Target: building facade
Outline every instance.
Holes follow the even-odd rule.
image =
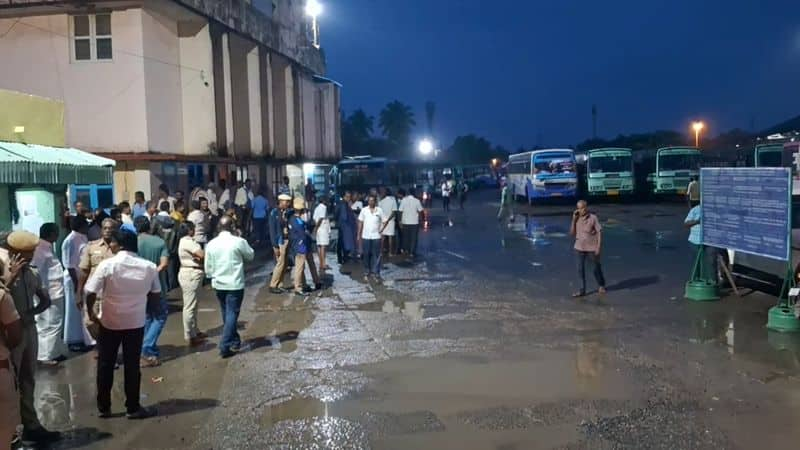
[[[287,164],[336,161],[340,156],[340,85],[325,77],[324,53],[312,44],[302,0],[273,0],[270,12],[257,9],[245,0],[0,0],[0,88],[64,101],[65,143],[115,160],[114,202],[132,199],[134,191],[144,191],[147,197],[154,195],[160,182],[182,191],[212,181],[251,178],[261,185],[273,187],[283,175]]]

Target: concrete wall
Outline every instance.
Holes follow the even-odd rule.
[[[18,91],[64,101],[66,141],[68,145],[92,151],[139,152],[148,150],[147,123],[145,101],[145,75],[143,62],[142,11],[137,8],[112,13],[113,61],[72,62],[69,19],[65,14],[25,17],[21,18],[0,42],[0,88]],[[6,32],[17,19],[0,19],[0,32]]]
[[[302,119],[302,153],[307,159],[312,161],[320,159],[322,155],[321,130],[319,118],[320,114],[319,93],[317,87],[310,77],[306,76],[298,76],[298,86],[300,90],[300,100]]]
[[[274,145],[274,157],[279,158],[288,158],[294,155],[294,129],[293,97],[292,68],[288,61],[280,55],[272,54],[271,62],[272,82],[273,113]]]
[[[178,23],[181,69],[180,67],[181,85],[183,142],[182,147],[185,154],[194,155],[208,155],[210,146],[214,146],[216,139],[216,111],[213,86],[214,80],[212,61],[211,41],[208,23],[202,22],[186,21]]]
[[[252,50],[247,54],[247,78],[248,104],[250,140],[250,147],[252,156],[260,156],[265,154],[263,142],[262,125],[261,112],[262,114],[262,99],[260,74],[260,47],[254,46]]]
[[[233,34],[228,34],[229,44],[231,102],[233,134],[233,154],[238,158],[249,158],[251,153],[250,107],[248,75],[248,53],[253,49],[254,44]]]
[[[183,141],[183,130],[180,62],[180,50],[177,22],[150,10],[142,10],[142,30],[144,57],[142,61],[144,65],[148,142],[150,151],[161,153],[182,153]]]

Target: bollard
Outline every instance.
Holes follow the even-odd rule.
[[[702,244],[698,250],[697,255],[690,280],[685,284],[685,297],[690,300],[700,302],[715,301],[719,300],[718,287],[715,275],[704,274],[704,262],[706,247]]]

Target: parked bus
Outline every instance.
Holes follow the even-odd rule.
[[[334,166],[330,173],[331,183],[337,196],[341,196],[346,191],[360,192],[365,193],[380,187],[388,187],[394,189],[403,188],[407,189],[417,186],[421,181],[417,179],[422,173],[419,167],[410,163],[405,163],[381,157],[361,156],[352,156],[344,159]]]
[[[588,194],[592,196],[605,196],[632,195],[634,191],[634,179],[632,150],[628,148],[601,148],[590,150],[587,155],[586,170],[586,189]]]
[[[515,197],[524,197],[530,204],[536,199],[559,197],[575,198],[577,194],[577,177],[575,155],[572,149],[546,149],[526,152],[512,155],[509,157],[507,181]]]
[[[695,177],[699,178],[699,168],[702,156],[700,150],[694,147],[666,147],[658,150],[656,156],[656,164],[655,171],[652,176],[652,180],[653,192],[658,195],[669,194],[685,195],[686,191],[691,178]]]
[[[756,145],[753,155],[753,167],[783,167],[782,159],[783,161],[784,143],[774,143],[772,144],[764,144]]]
[[[796,278],[800,268],[800,224],[800,173],[795,155],[800,154],[800,142],[791,142],[758,145],[753,152],[755,167],[787,167],[792,169],[792,265]],[[739,281],[753,288],[775,295],[779,295],[786,276],[786,262],[759,256],[727,250],[727,255],[731,265],[733,274]],[[725,280],[720,276],[720,282]]]

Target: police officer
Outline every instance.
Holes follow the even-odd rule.
[[[119,223],[109,218],[102,221],[101,234],[101,238],[90,242],[84,247],[80,257],[79,268],[81,272],[78,289],[78,298],[80,303],[83,304],[84,294],[84,287],[85,283],[101,262],[113,256],[110,244],[112,234],[119,228]],[[97,312],[101,311],[101,299],[95,308]]]
[[[19,411],[20,401],[16,386],[14,373],[12,372],[11,355],[10,350],[14,349],[21,343],[23,336],[22,322],[18,314],[9,290],[0,281],[0,412],[0,450],[8,450],[16,430],[21,421]],[[2,261],[0,259],[0,274],[4,273]]]
[[[279,294],[285,292],[281,287],[287,266],[288,236],[288,216],[289,208],[292,197],[287,194],[280,194],[278,197],[278,207],[271,210],[269,216],[269,231],[276,262],[270,283],[270,293]]]
[[[23,337],[22,343],[13,350],[12,358],[16,368],[21,397],[20,408],[23,430],[23,441],[46,443],[60,439],[60,433],[46,430],[40,423],[34,406],[35,376],[38,348],[38,334],[34,317],[50,307],[50,298],[47,291],[43,289],[36,269],[29,265],[39,241],[38,235],[25,231],[14,231],[7,238],[10,262],[9,288],[17,311],[22,319]],[[36,296],[39,300],[38,305],[33,301]]]

